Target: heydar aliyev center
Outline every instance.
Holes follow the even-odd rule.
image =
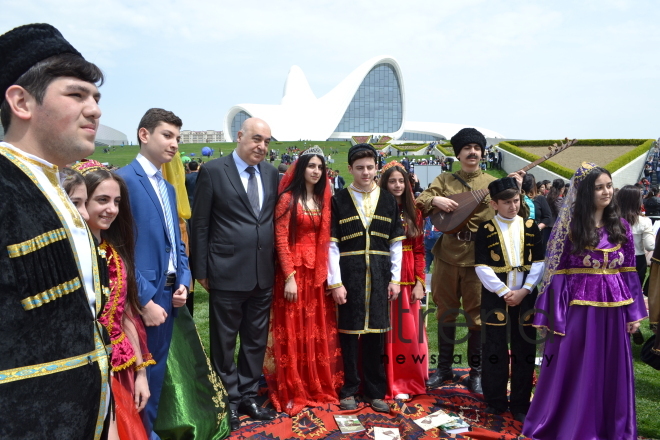
[[[244,120],[250,117],[259,117],[270,125],[273,137],[279,141],[308,140],[343,140],[355,136],[366,135],[389,136],[396,140],[437,141],[448,139],[461,129],[472,125],[432,122],[414,122],[406,120],[405,89],[401,70],[396,60],[390,56],[374,57],[363,64],[323,97],[317,98],[311,89],[303,71],[297,65],[291,68],[285,83],[283,96],[280,105],[254,104],[242,104],[231,107],[225,117],[226,139],[233,142]],[[488,138],[504,138],[501,134],[485,128],[476,127]]]

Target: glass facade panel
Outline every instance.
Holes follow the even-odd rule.
[[[355,94],[344,115],[335,131],[340,132],[383,133],[392,133],[398,131],[402,124],[402,99],[399,79],[393,67],[388,64],[378,64],[368,73]]]
[[[446,140],[445,136],[434,136],[426,134],[417,133],[411,132],[404,132],[399,139],[400,140],[423,141],[427,142],[440,141]]]
[[[237,140],[237,134],[245,120],[251,117],[249,114],[244,111],[239,111],[234,117],[231,124],[231,130],[232,140],[235,141]]]

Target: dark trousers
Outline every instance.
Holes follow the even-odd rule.
[[[230,409],[236,409],[241,400],[250,399],[256,397],[266,349],[272,294],[272,288],[262,289],[256,286],[252,291],[238,292],[211,289],[209,305],[210,309],[210,342],[211,358],[214,369],[221,379],[229,396]],[[238,334],[240,338],[240,345],[237,362],[233,361]]]
[[[508,307],[509,320],[507,325],[492,325],[482,322],[482,384],[485,401],[491,406],[504,412],[509,406],[513,414],[522,413],[526,414],[529,408],[531,395],[536,351],[536,344],[524,340],[523,333],[530,340],[536,340],[536,330],[531,324],[533,316],[521,326],[519,323],[521,311],[521,306]],[[511,364],[511,382],[510,405],[507,400],[507,386]],[[511,359],[509,358],[507,338],[510,337]],[[482,314],[489,311],[482,308]]]
[[[642,285],[644,284],[644,280],[646,276],[646,272],[648,267],[646,257],[643,253],[642,255],[636,255],[636,268],[640,281]]]
[[[382,360],[384,349],[385,333],[345,334],[339,332],[339,339],[341,344],[344,367],[344,384],[340,392],[340,399],[352,396],[358,393],[361,381],[360,374],[360,365],[364,382],[363,391],[365,395],[373,399],[382,399],[386,396],[387,385],[384,366]]]
[[[149,351],[157,363],[146,368],[147,379],[149,385],[150,397],[145,408],[142,412],[142,417],[147,434],[151,440],[160,438],[153,431],[153,425],[158,412],[158,406],[166,369],[167,359],[172,336],[174,320],[176,316],[175,311],[171,309],[171,303],[170,301],[169,309],[162,304],[160,304],[168,314],[168,316],[164,323],[158,326],[146,326],[147,343]],[[171,298],[173,290],[172,286],[164,288],[163,298]]]

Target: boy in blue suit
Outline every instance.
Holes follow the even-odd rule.
[[[148,347],[157,364],[150,367],[147,372],[151,396],[143,413],[143,419],[150,439],[159,439],[153,431],[153,424],[157,414],[158,404],[166,367],[167,357],[173,331],[173,319],[176,315],[176,308],[185,305],[191,278],[188,262],[178,223],[178,215],[174,188],[161,175],[162,165],[171,161],[178,149],[182,121],[174,113],[162,109],[152,108],[146,112],[140,122],[137,132],[140,152],[134,161],[117,172],[125,179],[129,189],[131,206],[136,228],[136,269],[138,274],[139,300],[142,307],[142,317],[146,327]]]

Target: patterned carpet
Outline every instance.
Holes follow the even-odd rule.
[[[293,418],[283,414],[272,422],[257,422],[245,416],[241,416],[241,429],[233,433],[229,439],[281,440],[324,439],[373,439],[373,426],[397,427],[401,434],[401,438],[413,440],[438,438],[447,439],[451,438],[460,439],[478,438],[483,439],[527,439],[520,434],[521,424],[515,421],[508,412],[500,416],[487,414],[482,411],[487,407],[481,396],[472,394],[460,383],[449,383],[424,395],[415,396],[409,401],[392,401],[389,414],[374,412],[369,406],[359,401],[358,409],[353,411],[340,411],[338,406],[332,405],[307,409]],[[458,414],[476,430],[468,437],[464,434],[449,435],[437,428],[424,431],[412,421],[439,409],[454,412]],[[341,434],[334,420],[333,414],[356,414],[366,430],[356,434]],[[454,369],[456,373],[467,377],[467,370]],[[260,391],[264,399],[268,396],[264,386]],[[269,403],[265,399],[264,406]]]

